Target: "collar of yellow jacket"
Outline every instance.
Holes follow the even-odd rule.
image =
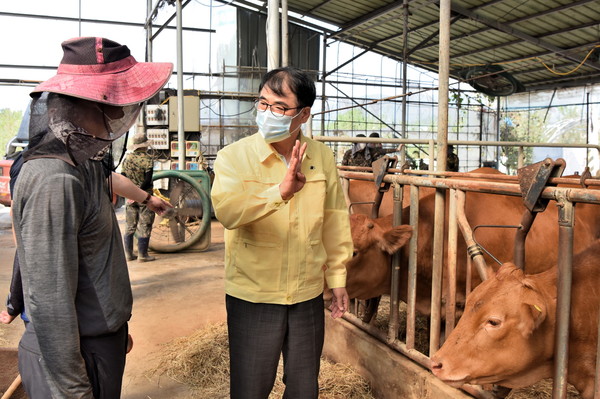
[[[254,136],[254,143],[256,147],[256,151],[259,157],[261,163],[265,162],[270,156],[280,157],[280,155],[272,146],[265,142],[265,141],[258,131]],[[308,143],[307,148],[304,155],[304,158],[311,159],[310,153],[310,149],[312,145],[311,140],[310,140],[300,132],[299,136],[301,144]]]

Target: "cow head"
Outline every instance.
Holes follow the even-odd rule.
[[[390,256],[406,244],[412,234],[412,228],[407,225],[393,227],[391,216],[376,219],[372,219],[362,214],[351,214],[350,221],[354,250],[353,257],[346,263],[347,273],[347,288],[350,298],[369,299],[389,292],[391,283],[391,269]]]
[[[548,327],[549,300],[537,281],[525,276],[521,270],[509,263],[502,266],[496,275],[479,285],[467,298],[465,310],[459,322],[440,349],[431,359],[431,367],[434,374],[443,381],[453,386],[458,387],[465,383],[480,384],[498,384],[509,387],[516,388],[532,384],[540,379],[552,375],[551,364],[553,340],[553,328]]]

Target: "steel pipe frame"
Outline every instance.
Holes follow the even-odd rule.
[[[176,15],[177,33],[176,37],[177,55],[177,97],[178,111],[177,136],[180,144],[178,162],[178,170],[184,170],[185,168],[186,146],[184,145],[185,141],[184,118],[184,101],[183,78],[183,53],[182,20],[182,0],[176,0]]]
[[[490,146],[537,147],[580,148],[595,149],[600,152],[600,145],[594,144],[551,143],[536,143],[526,142],[504,141],[486,141],[464,140],[448,140],[448,144],[470,146]],[[323,142],[346,142],[350,143],[359,142],[367,142],[397,144],[428,144],[431,142],[437,143],[438,141],[434,139],[414,139],[392,138],[378,138],[339,136],[325,136],[319,135],[312,139]]]
[[[516,147],[518,152],[518,168],[524,167],[524,147],[553,148],[577,148],[589,150],[596,150],[600,158],[600,145],[590,144],[550,143],[503,142],[501,141],[476,141],[454,140],[448,140],[447,145],[478,146],[499,147],[497,146]],[[429,149],[429,170],[434,171],[433,166],[435,163],[435,150],[436,140],[432,139],[409,139],[387,138],[364,138],[343,136],[339,137],[327,136],[310,136],[315,140],[323,142],[330,142],[337,143],[341,142],[354,143],[360,142],[373,143],[428,145]],[[422,174],[422,171],[412,171],[404,173],[418,173]],[[404,150],[401,155],[404,156]],[[324,125],[322,122],[322,130]]]
[[[448,189],[453,188],[461,190],[503,195],[521,196],[520,186],[517,184],[492,182],[490,181],[471,181],[459,179],[424,178],[419,176],[399,175],[387,175],[383,177],[383,182],[413,185],[419,185],[424,187]],[[600,204],[600,190],[591,190],[578,188],[556,187],[547,187],[542,191],[541,198],[553,200],[557,200],[558,193],[565,192],[567,201],[576,202],[583,202]],[[367,180],[373,180],[372,173],[349,172],[343,170],[339,170],[340,176],[348,179]]]
[[[392,260],[391,289],[390,298],[390,318],[388,328],[388,341],[391,342],[397,339],[397,336],[399,324],[399,306],[400,260],[400,252],[393,253]],[[393,226],[398,226],[402,224],[402,210],[403,186],[398,184],[393,184]],[[378,190],[378,199],[380,194],[382,196],[381,190]]]
[[[500,146],[509,147],[517,147],[520,153],[526,147],[555,148],[576,148],[596,150],[600,158],[600,145],[592,144],[553,143],[532,143],[528,142],[500,141],[479,141],[457,140],[448,140],[447,145],[479,146],[496,147]],[[335,143],[340,142],[354,143],[356,142],[377,143],[425,145],[435,145],[438,141],[431,139],[410,139],[388,138],[364,138],[348,137],[320,136],[313,136],[313,139],[318,141]],[[433,155],[433,151],[430,150],[430,155]]]
[[[281,50],[280,25],[279,0],[268,0],[267,13],[267,69],[270,70],[280,67],[280,54]]]
[[[432,273],[431,282],[432,286],[431,293],[430,334],[429,355],[431,355],[437,351],[440,345],[441,325],[441,312],[443,259],[444,235],[445,225],[444,221],[445,207],[445,192],[441,187],[436,187],[434,202],[434,216],[433,239]]]
[[[281,0],[281,66],[285,67],[289,65],[289,37],[288,14],[288,0]]]
[[[430,358],[414,348],[416,330],[415,325],[416,314],[415,310],[416,298],[417,259],[418,221],[419,197],[420,186],[411,185],[410,194],[411,203],[410,214],[410,224],[414,231],[409,243],[409,255],[408,290],[406,324],[406,344],[397,339],[398,329],[398,322],[390,320],[387,335],[383,332],[370,324],[365,323],[353,314],[344,314],[343,318],[372,336],[385,343],[392,349],[421,365],[429,369]],[[398,253],[393,256],[392,283],[392,292],[390,296],[390,313],[395,308],[396,321],[398,317],[398,299],[396,305],[392,305],[392,299],[399,286],[399,268],[396,264],[399,258]],[[460,388],[479,399],[495,399],[490,393],[476,386],[466,385]],[[402,197],[395,191],[395,195],[400,198],[394,200],[394,213],[402,213],[397,211],[401,206]],[[401,224],[401,218],[397,220],[394,214],[394,225]],[[393,313],[389,314],[391,319]]]
[[[522,216],[521,222],[519,227],[516,232],[514,249],[513,253],[513,257],[514,263],[520,269],[524,270],[525,264],[525,249],[526,247],[525,242],[528,234],[537,216],[538,212],[534,212],[526,211]]]
[[[407,349],[414,349],[415,344],[416,324],[416,314],[415,310],[416,302],[417,257],[418,253],[418,223],[419,201],[420,187],[415,185],[410,185],[410,224],[413,230],[409,245],[408,273],[407,306],[407,312],[406,321],[407,319],[406,343]]]
[[[448,298],[445,305],[446,314],[445,323],[445,335],[448,336],[453,329],[456,323],[456,292],[457,270],[458,225],[457,220],[457,207],[458,203],[457,198],[457,194],[458,190],[454,189],[450,189],[449,202],[448,231],[447,270],[449,291],[448,292]]]
[[[572,270],[574,226],[575,207],[573,203],[567,199],[566,193],[558,193],[557,203],[559,211],[559,237],[558,260],[557,298],[556,319],[555,346],[555,353],[554,374],[552,399],[566,399],[567,391],[567,379],[569,344],[569,327],[572,284]]]
[[[483,254],[479,249],[479,247],[473,238],[473,232],[469,224],[465,214],[465,210],[466,196],[464,191],[458,190],[456,191],[457,203],[457,221],[467,245],[468,257],[468,261],[470,258],[474,262],[480,277],[482,281],[486,280],[493,273],[493,269],[486,264]],[[470,273],[468,273],[467,291],[466,296],[470,290]]]
[[[420,177],[401,175],[386,175],[383,180],[395,185],[394,214],[400,213],[398,209],[401,205],[400,186],[408,183],[411,187],[410,194],[411,205],[410,214],[410,224],[413,228],[413,235],[409,243],[409,274],[408,283],[406,344],[397,340],[397,321],[393,326],[391,322],[386,336],[374,327],[366,324],[351,315],[343,317],[378,338],[394,349],[425,367],[429,367],[429,358],[414,349],[415,325],[417,236],[419,187],[445,188],[456,192],[456,201],[452,200],[451,209],[465,201],[461,197],[462,190],[502,195],[521,196],[518,183],[502,183],[479,181],[436,179],[425,179]],[[556,358],[554,376],[553,399],[565,399],[568,356],[568,338],[572,274],[574,207],[573,202],[583,202],[600,204],[600,190],[558,187],[547,187],[542,191],[541,198],[556,200],[559,207],[559,254],[558,265],[559,273],[557,287],[557,321],[555,345],[555,354]],[[356,178],[360,180],[373,180],[372,173],[347,172],[342,170],[339,174],[344,178]],[[397,265],[395,255],[392,276],[392,292],[398,292],[399,283]],[[478,397],[487,398],[487,394],[474,387],[467,387],[467,391]],[[434,313],[440,314],[440,304],[432,302],[432,319]],[[450,227],[449,232],[449,240],[455,235],[455,227]],[[595,398],[599,396],[598,379],[596,379]],[[600,377],[600,364],[596,364],[596,375]],[[394,224],[402,222],[394,215]],[[600,358],[600,342],[599,340],[598,353]],[[397,303],[390,308],[397,308]],[[455,246],[449,241],[450,247]]]
[[[391,173],[401,173],[413,175],[435,175],[471,179],[489,179],[490,175],[483,173],[457,172],[436,172],[405,169],[403,170],[390,168],[388,171]],[[572,177],[556,177],[548,179],[548,185],[570,184],[575,185],[596,186],[600,186],[600,179],[595,177],[582,178]],[[506,175],[493,175],[494,180],[497,180],[513,182],[518,182],[519,180],[518,176]],[[345,165],[339,169],[347,168]]]

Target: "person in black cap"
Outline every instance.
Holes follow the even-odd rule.
[[[458,155],[454,153],[454,149],[453,145],[448,145],[447,148],[447,160],[446,169],[447,171],[458,172],[459,170],[459,160]]]
[[[128,343],[128,323],[132,309],[132,295],[120,231],[113,209],[111,187],[131,183],[111,170],[103,160],[112,142],[126,133],[136,120],[144,102],[158,93],[173,72],[171,63],[137,63],[127,47],[105,38],[83,37],[62,42],[63,56],[56,75],[36,87],[31,95],[30,146],[23,156],[24,162],[15,186],[12,210],[23,288],[25,309],[29,320],[19,346],[19,370],[29,399],[68,398],[91,399],[119,399]],[[164,204],[156,198],[139,190],[131,198],[142,203]]]

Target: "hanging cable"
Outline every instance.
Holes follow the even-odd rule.
[[[580,69],[594,52],[598,48],[600,48],[600,45],[596,45],[591,49],[590,49],[585,57],[576,67],[571,70],[567,72],[559,72],[547,65],[541,58],[537,56],[502,62],[488,63],[452,63],[449,65],[456,67],[472,67],[492,65],[503,65],[514,64],[533,60],[538,62],[542,64],[547,70],[556,75],[565,76],[573,73]],[[414,64],[433,65],[438,65],[438,62],[413,61],[416,63]]]

